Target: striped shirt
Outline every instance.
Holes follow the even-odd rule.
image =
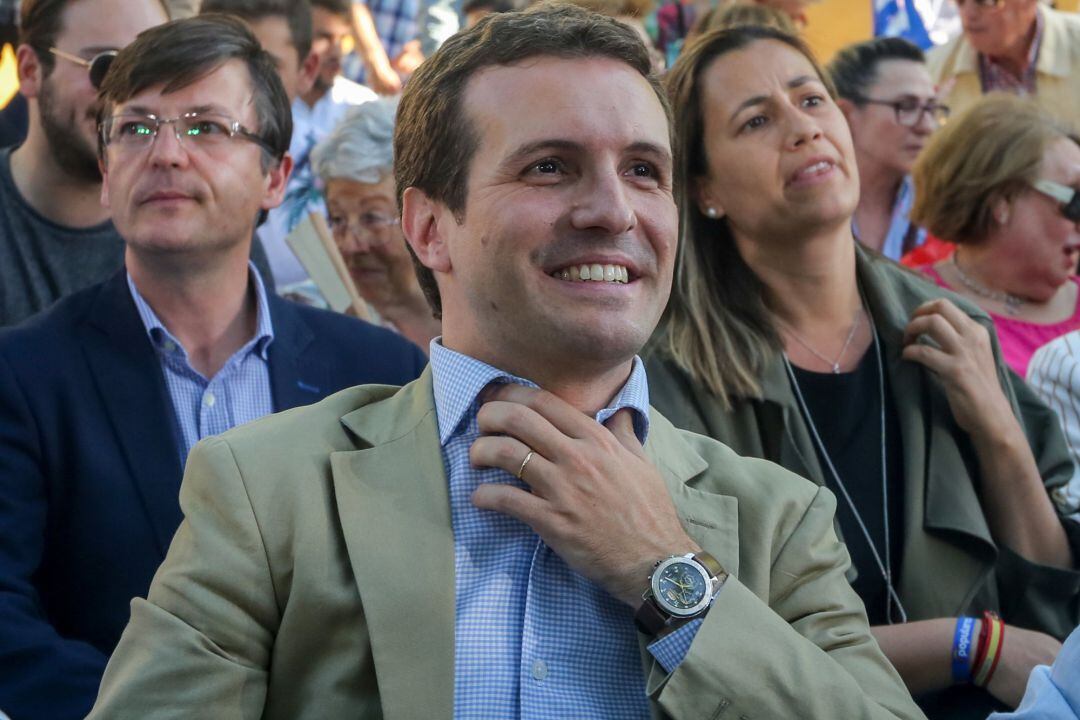
[[[649,718],[649,711],[633,610],[567,566],[528,525],[508,516],[474,507],[471,494],[482,482],[528,487],[512,475],[499,469],[472,467],[467,453],[480,434],[477,419],[479,393],[491,383],[536,384],[446,348],[435,338],[429,346],[441,447],[448,479],[455,547],[456,607],[454,717],[458,720],[489,718],[621,718]],[[611,404],[594,417],[601,424],[623,407],[632,410],[636,435],[644,443],[649,424],[648,385],[642,363],[636,357],[630,378]],[[648,646],[651,653],[669,672],[681,663],[701,622],[694,621]]]
[[[1067,484],[1054,490],[1051,495],[1061,512],[1067,515],[1080,513],[1080,330],[1067,333],[1044,345],[1033,354],[1027,367],[1027,381],[1032,390],[1056,413],[1061,423],[1070,453],[1075,465],[1073,475]]]
[[[138,291],[129,273],[127,281],[139,315],[160,363],[174,411],[181,464],[185,463],[191,447],[198,441],[273,412],[268,359],[268,348],[274,337],[266,294],[261,278],[254,266],[249,266],[249,273],[256,297],[257,318],[254,336],[231,356],[213,378],[206,378],[190,365],[187,352],[179,341],[164,325]]]

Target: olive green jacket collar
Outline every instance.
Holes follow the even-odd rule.
[[[912,617],[933,616],[942,609],[933,605],[941,597],[966,597],[982,584],[978,580],[992,569],[997,552],[972,482],[956,482],[954,478],[972,475],[956,442],[956,432],[943,391],[930,392],[929,384],[939,382],[915,363],[901,358],[904,330],[914,308],[941,295],[941,291],[907,270],[883,266],[889,261],[873,257],[859,247],[856,252],[857,277],[880,338],[885,366],[903,440],[903,470],[905,478],[904,562],[900,584],[904,605]],[[762,374],[762,400],[775,406],[770,409],[784,434],[780,449],[780,464],[820,484],[825,484],[825,476],[806,425],[797,406],[780,354],[774,355]],[[960,535],[978,561],[951,544],[938,543],[923,530]],[[957,297],[952,299],[978,321],[992,330],[992,321],[981,310]],[[1002,376],[1002,387],[1009,387]]]

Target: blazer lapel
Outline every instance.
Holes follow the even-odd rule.
[[[268,358],[274,412],[314,403],[331,392],[329,371],[326,358],[315,357],[307,358],[304,353],[314,340],[314,334],[289,302],[276,296],[269,296],[268,301],[274,334],[274,338],[269,347]]]
[[[159,553],[163,558],[181,518],[178,497],[182,471],[175,416],[158,359],[151,345],[128,289],[125,272],[121,272],[106,283],[90,309],[85,323],[78,328],[80,340],[100,397],[116,433],[130,475],[151,523]]]
[[[331,454],[331,464],[342,529],[367,621],[383,711],[387,720],[452,717],[454,690],[454,650],[455,604],[454,545],[448,491],[434,409],[429,369],[422,377],[392,398],[349,413],[342,421],[359,439],[363,449]]]

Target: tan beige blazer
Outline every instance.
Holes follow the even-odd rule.
[[[133,601],[131,621],[110,663],[91,719],[100,720],[205,717],[220,719],[453,718],[455,601],[453,534],[429,371],[404,389],[373,386],[353,388],[307,408],[282,413],[199,444],[191,454],[181,494],[184,521],[146,599]],[[655,718],[922,718],[870,635],[860,603],[843,576],[849,559],[833,533],[834,500],[828,492],[769,463],[740,458],[715,441],[677,430],[655,412],[646,450],[664,476],[688,533],[732,572],[681,666],[668,676],[642,647],[643,666]]]

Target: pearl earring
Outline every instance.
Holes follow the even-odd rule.
[[[712,219],[716,219],[718,216],[718,212],[716,208],[709,206],[705,212],[706,216]]]

